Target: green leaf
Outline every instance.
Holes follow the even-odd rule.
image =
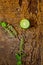
[[[7,23],[6,22],[2,22],[1,25],[3,27],[7,27]]]
[[[22,63],[23,62],[19,61],[18,60],[17,65],[22,65]]]
[[[21,60],[21,56],[18,54],[16,54],[16,57],[17,61]]]

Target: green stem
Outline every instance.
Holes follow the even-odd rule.
[[[14,37],[13,33],[9,30],[7,29],[9,28],[4,28],[6,32],[7,31],[10,36],[13,37]]]
[[[23,50],[24,38],[22,36],[20,43],[20,54],[21,54]]]
[[[23,54],[21,54],[23,50],[24,38],[22,37],[20,41],[20,48],[19,53],[16,54],[17,64],[18,65],[22,65],[22,59],[21,61],[22,55]]]
[[[8,24],[9,25],[7,25],[9,30],[11,30],[14,35],[17,36],[17,32],[16,31],[13,27],[14,26],[12,26]]]

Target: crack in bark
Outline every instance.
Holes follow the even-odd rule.
[[[22,4],[22,0],[19,0],[19,5],[21,8]]]

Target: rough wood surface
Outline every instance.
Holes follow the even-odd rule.
[[[17,53],[19,49],[19,45],[22,34],[25,40],[24,48],[23,51],[26,55],[26,56],[22,58],[23,64],[24,65],[43,65],[43,0],[21,0],[21,3],[20,0],[0,0],[0,21],[5,21],[9,23],[10,24],[12,24],[18,33],[18,35],[15,39],[15,37],[13,38],[12,39],[6,31],[5,33],[5,31],[1,26],[0,29],[0,65],[16,65],[16,62],[15,53]],[[19,24],[21,19],[23,19],[24,18],[29,19],[31,23],[31,27],[29,29],[25,30],[20,28]]]

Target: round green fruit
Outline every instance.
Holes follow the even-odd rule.
[[[20,22],[20,27],[26,29],[30,27],[30,21],[26,19],[22,19]]]

